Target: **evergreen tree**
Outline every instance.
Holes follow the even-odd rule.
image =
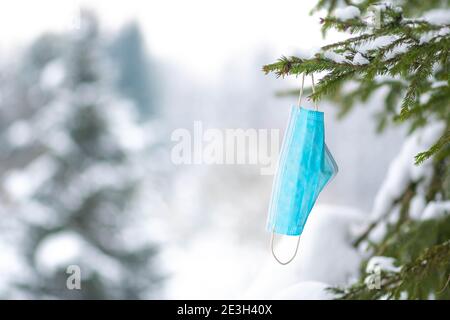
[[[11,173],[6,179],[5,186],[12,198],[13,207],[22,223],[24,230],[16,246],[22,248],[29,272],[27,278],[17,280],[16,284],[27,297],[41,298],[46,297],[89,299],[118,298],[139,298],[150,297],[159,279],[158,272],[153,264],[156,248],[149,238],[140,218],[144,215],[135,201],[142,176],[139,163],[139,151],[145,149],[144,135],[135,121],[134,106],[129,100],[117,95],[113,77],[109,69],[111,65],[104,50],[104,41],[95,16],[88,12],[83,12],[80,29],[64,35],[47,35],[39,39],[30,47],[23,65],[24,70],[22,95],[34,97],[26,107],[27,115],[19,115],[21,120],[13,123],[8,133],[12,159],[17,159],[17,153],[28,153],[25,169]],[[81,290],[68,290],[66,282],[73,269],[67,269],[71,265],[79,266],[81,273]],[[27,141],[17,142],[17,133],[22,132],[17,127],[27,127],[32,134]]]
[[[135,102],[140,114],[143,118],[147,118],[155,114],[156,110],[157,100],[155,74],[155,67],[150,64],[149,56],[145,49],[145,45],[139,27],[136,23],[131,23],[123,28],[118,35],[113,41],[109,47],[109,52],[118,69],[118,87],[122,94]]]
[[[384,109],[377,115],[378,127],[380,131],[390,124],[402,123],[409,127],[409,136],[391,166],[386,178],[376,198],[370,222],[364,232],[354,240],[354,245],[368,256],[361,267],[361,279],[348,288],[332,288],[339,298],[352,299],[406,298],[411,299],[450,299],[450,179],[449,175],[450,149],[450,99],[449,78],[450,16],[448,0],[418,1],[394,1],[387,3],[370,0],[357,1],[320,0],[313,11],[327,12],[321,21],[324,35],[330,28],[349,33],[347,40],[325,45],[313,58],[283,57],[276,62],[262,67],[266,73],[274,73],[278,76],[324,73],[310,99],[316,100],[323,98],[331,99],[339,105],[339,114],[343,116],[350,111],[356,102],[364,102],[374,95],[384,97]]]

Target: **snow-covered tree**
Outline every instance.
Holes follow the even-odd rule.
[[[157,94],[158,91],[156,77],[157,71],[155,65],[151,64],[149,58],[141,32],[137,23],[133,22],[123,27],[116,38],[114,39],[109,47],[109,52],[119,68],[117,78],[118,88],[122,94],[132,100],[136,105],[141,116],[147,118],[158,113],[157,106],[159,98]]]
[[[80,29],[57,35],[46,35],[38,39],[27,51],[16,76],[20,88],[14,91],[17,98],[9,103],[27,111],[15,115],[15,119],[0,138],[9,148],[9,160],[20,162],[11,165],[4,179],[4,188],[8,198],[8,208],[20,222],[22,231],[15,244],[27,267],[27,276],[13,280],[17,289],[26,297],[89,298],[136,298],[151,297],[160,277],[154,263],[156,248],[149,235],[148,212],[144,212],[136,200],[143,175],[140,155],[146,147],[146,134],[138,124],[135,106],[131,101],[117,93],[113,70],[118,67],[108,59],[105,40],[94,14],[83,11]],[[81,289],[77,290],[76,279],[79,267]],[[66,281],[71,281],[74,290],[68,287]]]
[[[379,96],[380,112],[376,115],[380,131],[388,124],[403,124],[409,128],[409,135],[393,161],[383,184],[376,197],[368,226],[354,241],[354,245],[367,256],[361,267],[361,279],[348,288],[332,288],[339,298],[352,299],[402,298],[415,299],[450,299],[450,178],[449,174],[450,150],[450,96],[449,81],[450,13],[448,0],[424,1],[391,1],[387,3],[373,0],[354,1],[350,0],[320,0],[314,11],[325,12],[326,16],[321,20],[324,34],[331,29],[349,33],[347,39],[324,46],[313,57],[283,57],[276,62],[262,67],[265,72],[282,76],[318,73],[322,75],[314,93],[309,96],[313,99],[328,98],[338,103],[342,117],[350,111],[356,102],[364,102],[374,95]]]

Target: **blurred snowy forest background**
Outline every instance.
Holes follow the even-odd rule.
[[[264,229],[273,176],[262,176],[257,165],[173,165],[170,158],[172,131],[178,128],[192,129],[194,120],[201,120],[206,128],[260,128],[284,130],[290,106],[295,98],[275,96],[279,90],[299,87],[299,79],[278,80],[261,72],[261,66],[296,48],[305,50],[322,45],[318,16],[308,17],[310,5],[303,1],[283,1],[275,6],[284,13],[274,20],[273,4],[268,1],[250,2],[242,6],[242,12],[235,12],[236,1],[219,3],[168,1],[158,13],[157,4],[134,1],[119,5],[98,1],[89,1],[91,9],[68,14],[56,1],[43,1],[37,4],[25,33],[17,24],[27,24],[27,16],[15,22],[7,18],[21,12],[19,1],[1,13],[0,80],[0,298],[14,299],[21,298],[268,298],[285,297],[308,298],[325,297],[322,289],[328,285],[345,285],[358,276],[361,254],[350,245],[351,236],[368,216],[391,161],[398,152],[404,138],[404,128],[390,129],[378,136],[373,118],[379,109],[377,98],[338,121],[332,102],[319,104],[326,117],[326,141],[339,166],[340,173],[321,195],[307,225],[296,260],[287,267],[278,266],[268,251],[269,236]],[[66,267],[79,264],[82,274],[82,290],[66,290]],[[54,17],[56,25],[48,24]]]

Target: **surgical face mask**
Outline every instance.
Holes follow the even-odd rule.
[[[321,191],[338,172],[337,165],[324,141],[324,117],[323,112],[305,109],[294,105],[291,110],[287,128],[285,133],[277,170],[274,180],[267,224],[267,230],[272,233],[272,251],[276,260],[282,264],[287,264],[294,258],[298,248],[298,243],[294,255],[288,262],[281,262],[273,252],[273,234],[279,234],[299,237],[302,233],[309,215]]]

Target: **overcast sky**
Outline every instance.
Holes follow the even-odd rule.
[[[137,19],[142,26],[147,43],[153,55],[176,61],[186,67],[206,75],[211,75],[221,68],[224,62],[231,57],[249,53],[259,48],[269,48],[276,56],[294,53],[296,50],[319,46],[324,43],[320,33],[319,16],[308,16],[313,1],[289,0],[276,1],[258,0],[254,1],[228,0],[217,1],[205,0],[168,0],[162,1],[126,0],[121,1],[113,0],[43,0],[35,1],[15,0],[2,3],[0,14],[0,49],[6,51],[26,42],[45,30],[69,30],[76,19],[80,7],[88,7],[94,9],[100,17],[103,26],[107,29],[113,31],[132,19]]]

